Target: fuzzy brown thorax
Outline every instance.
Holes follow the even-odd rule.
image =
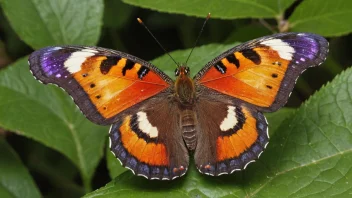
[[[183,105],[187,106],[193,104],[195,100],[195,88],[193,80],[190,78],[190,74],[189,67],[185,66],[181,66],[176,69],[175,74],[177,77],[175,84],[175,92],[177,100]]]

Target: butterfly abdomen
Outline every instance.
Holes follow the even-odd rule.
[[[182,132],[182,136],[186,145],[189,150],[194,150],[196,146],[197,141],[196,134],[196,117],[194,111],[190,110],[183,110],[181,114],[181,122]]]

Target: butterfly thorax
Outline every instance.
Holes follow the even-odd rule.
[[[189,106],[193,104],[195,100],[195,89],[193,80],[190,78],[190,74],[189,67],[185,66],[181,66],[176,69],[175,74],[177,77],[175,84],[175,96],[182,106]]]

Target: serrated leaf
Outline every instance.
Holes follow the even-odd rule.
[[[18,156],[8,143],[2,138],[0,138],[0,181],[0,197],[4,198],[8,197],[15,198],[29,197],[33,198],[37,197],[41,197],[41,196],[34,182],[25,166],[22,163]]]
[[[285,121],[277,131],[268,150],[263,156],[267,165],[273,172],[265,182],[252,193],[259,197],[263,197],[274,194],[284,197],[290,196],[301,197],[308,197],[312,196],[319,197],[348,197],[352,192],[351,186],[352,178],[352,153],[352,87],[348,85],[352,84],[352,69],[348,69],[310,98],[308,102],[301,106],[290,119]]]
[[[62,153],[75,163],[80,170],[82,178],[85,184],[86,190],[88,190],[91,178],[98,163],[103,154],[103,149],[104,141],[108,131],[107,127],[98,126],[92,123],[85,118],[78,109],[70,97],[60,89],[52,85],[45,86],[34,79],[29,70],[27,58],[24,58],[0,72],[0,126],[30,138],[37,140],[45,145]]]
[[[184,14],[189,16],[206,17],[207,13],[211,13],[213,18],[231,19],[244,18],[272,18],[277,17],[282,14],[284,10],[290,6],[295,0],[268,0],[264,1],[260,0],[231,0],[215,1],[193,0],[195,1],[183,0],[174,1],[162,0],[149,1],[141,0],[123,0],[123,2],[133,5],[158,11],[163,12],[171,13]]]
[[[311,32],[323,35],[324,36],[338,36],[352,32],[352,24],[349,22],[352,17],[352,1],[348,0],[320,1],[322,0],[305,0],[295,9],[292,15],[289,19],[291,31],[302,32]]]
[[[288,117],[283,123],[281,119],[271,119],[269,125],[278,125],[267,149],[256,163],[249,165],[245,171],[237,172],[231,175],[226,175],[218,177],[213,177],[202,175],[194,168],[194,164],[190,164],[190,169],[185,177],[173,181],[151,181],[135,176],[129,171],[120,175],[104,187],[94,192],[87,194],[86,197],[112,197],[117,196],[142,197],[164,197],[168,196],[181,197],[302,197],[322,197],[326,196],[347,197],[352,193],[351,185],[352,177],[352,87],[348,85],[352,84],[352,69],[349,69],[315,94],[309,101],[293,113],[288,112]],[[203,49],[204,54],[194,59],[200,62],[213,58],[210,49],[220,49],[222,45],[207,45],[194,50]],[[152,61],[157,64],[161,60],[166,61],[165,56]],[[182,50],[171,54],[177,57],[182,56]],[[188,56],[188,50],[184,50],[184,56]]]
[[[15,31],[27,44],[36,49],[50,45],[76,44],[89,45],[93,45],[98,41],[100,34],[100,29],[102,25],[103,9],[103,0],[87,0],[82,3],[77,3],[76,1],[64,0],[59,1],[53,0],[0,0],[0,3],[5,14]]]

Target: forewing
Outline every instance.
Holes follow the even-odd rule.
[[[230,96],[237,98],[257,107],[261,110],[269,112],[277,110],[286,103],[291,92],[298,77],[303,71],[309,67],[319,65],[325,60],[328,52],[328,43],[326,39],[318,35],[306,33],[281,33],[256,39],[237,46],[227,51],[207,64],[195,77],[196,84],[199,86],[204,86]]]
[[[112,125],[110,132],[110,148],[114,155],[119,159],[123,166],[129,168],[135,174],[151,179],[170,180],[181,176],[185,174],[187,170],[189,162],[188,152],[183,141],[179,122],[180,118],[176,105],[167,100],[168,94],[161,93],[156,96],[141,103],[119,115],[119,121]]]
[[[214,100],[203,99],[201,97],[196,107],[197,116],[198,116],[197,144],[194,157],[197,168],[201,173],[216,176],[224,174],[229,174],[235,171],[245,169],[248,164],[258,159],[261,154],[266,147],[269,140],[267,123],[263,114],[255,109],[242,104],[228,104]]]
[[[52,83],[61,87],[71,95],[75,102],[87,118],[98,124],[110,124],[116,121],[116,115],[128,108],[146,99],[151,97],[168,88],[172,83],[171,79],[158,69],[149,63],[128,54],[112,50],[96,47],[72,46],[58,46],[54,47],[49,47],[33,52],[29,58],[30,70],[36,78],[45,84]]]

